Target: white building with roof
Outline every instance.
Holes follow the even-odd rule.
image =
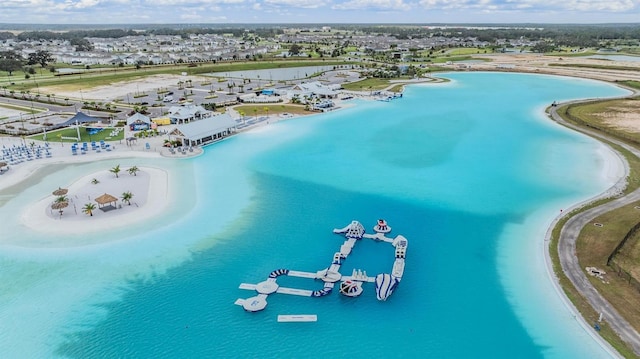
[[[336,98],[338,94],[337,88],[330,86],[324,85],[318,81],[303,83],[293,86],[289,92],[289,98],[297,97],[302,98],[306,96],[308,97],[329,98]]]
[[[126,122],[129,127],[131,131],[140,130],[145,130],[151,128],[151,119],[147,116],[138,112],[127,118]]]
[[[203,145],[220,140],[234,133],[236,129],[236,122],[228,113],[208,117],[201,120],[178,125],[170,134],[182,142],[182,146],[198,146]]]
[[[174,106],[170,107],[168,116],[166,116],[170,118],[172,124],[178,124],[185,123],[206,118],[212,116],[213,112],[206,109],[199,105],[196,105],[189,103],[178,106]]]

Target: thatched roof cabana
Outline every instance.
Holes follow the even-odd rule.
[[[68,202],[64,201],[60,202],[56,202],[51,205],[51,208],[55,210],[60,210],[67,207],[68,206]]]
[[[53,191],[52,194],[55,196],[63,196],[67,194],[68,193],[68,189],[64,189],[59,187],[59,188]]]
[[[115,207],[115,203],[119,200],[117,198],[109,194],[106,193],[102,195],[94,199],[99,204],[99,206],[104,206],[108,204],[110,205],[114,205]]]
[[[52,204],[51,207],[54,210],[58,210],[59,214],[60,214],[60,218],[62,217],[63,211],[64,208],[68,207],[69,203],[66,201],[57,201]]]

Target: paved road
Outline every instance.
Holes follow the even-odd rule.
[[[640,188],[630,194],[583,212],[571,218],[561,230],[558,247],[561,266],[565,274],[571,281],[576,288],[587,300],[596,311],[603,313],[603,318],[622,339],[631,346],[636,354],[640,356],[640,335],[589,282],[585,272],[580,266],[576,253],[576,240],[583,227],[602,214],[631,203],[640,200]],[[559,123],[573,129],[611,142],[621,146],[633,153],[636,157],[640,157],[640,151],[615,139],[592,131],[579,128],[563,120],[556,112],[556,107],[552,107],[550,113],[553,119]],[[612,190],[617,191],[623,184],[619,182]],[[611,192],[607,192],[600,197],[606,197]],[[549,230],[547,236],[551,235]]]

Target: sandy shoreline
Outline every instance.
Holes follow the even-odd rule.
[[[162,169],[149,167],[139,167],[140,171],[133,175],[126,173],[126,166],[117,178],[109,170],[105,170],[89,174],[75,181],[67,187],[69,204],[60,216],[58,211],[51,209],[51,205],[57,196],[49,194],[29,207],[21,216],[20,220],[23,225],[35,231],[54,234],[81,233],[91,234],[111,229],[135,224],[149,219],[162,213],[167,206],[170,182],[168,172]],[[94,198],[107,193],[117,198],[113,209],[106,211],[101,210]],[[83,213],[82,209],[89,202],[96,206],[91,215]],[[125,203],[121,198],[123,193],[128,191],[134,195],[129,204]],[[98,180],[96,184],[92,183],[93,179]],[[43,244],[41,239],[38,243]]]

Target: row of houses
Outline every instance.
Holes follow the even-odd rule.
[[[79,51],[67,40],[30,40],[20,41],[16,39],[10,39],[0,42],[0,51],[12,50],[21,54],[24,58],[28,58],[29,54],[41,50],[48,51],[57,62],[71,64],[96,65],[113,65],[121,63],[127,65],[140,63],[147,64],[195,63],[199,62],[222,61],[251,58],[255,56],[263,55],[272,50],[275,45],[268,46],[244,41],[240,39],[224,36],[209,34],[193,35],[187,39],[176,36],[144,35],[119,38],[87,38],[94,48],[92,51]]]

